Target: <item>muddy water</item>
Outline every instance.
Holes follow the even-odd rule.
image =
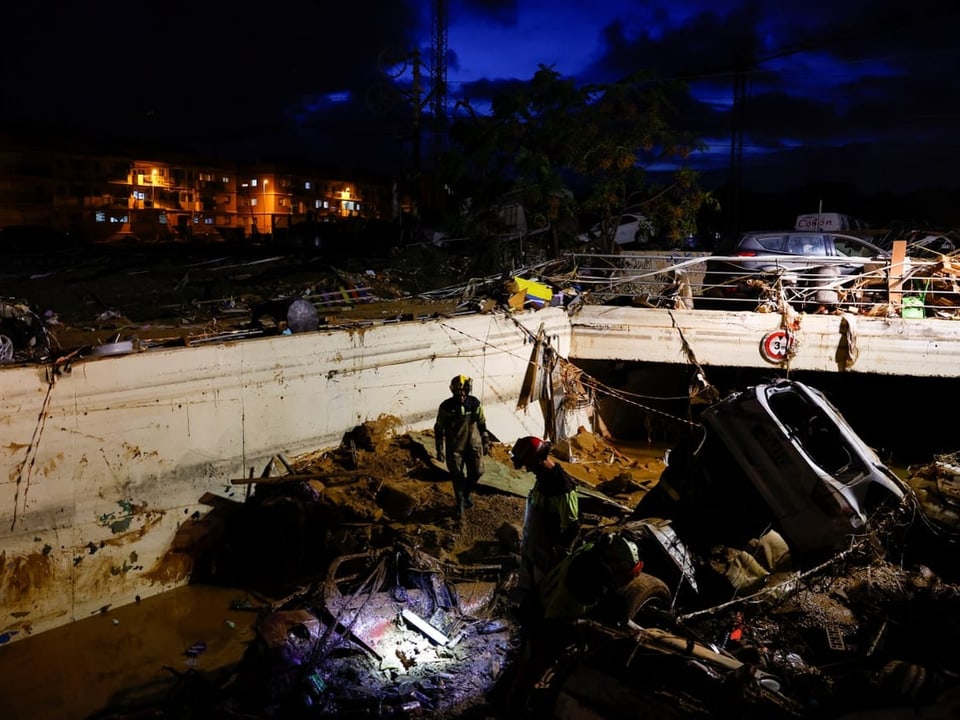
[[[132,605],[125,606],[40,634],[0,646],[0,720],[83,720],[111,708],[144,706],[148,700],[164,698],[173,688],[176,673],[184,673],[193,668],[207,673],[237,664],[252,637],[256,611],[232,608],[260,604],[241,590],[202,586],[186,586]],[[623,453],[643,463],[661,459],[667,446],[639,442],[617,446]],[[188,655],[188,650],[200,642],[206,646],[195,658]]]
[[[146,699],[169,689],[178,674],[192,669],[212,671],[237,662],[253,635],[254,611],[230,608],[257,603],[239,590],[194,586],[188,586],[0,647],[0,717],[4,720],[69,720],[86,718],[121,700]]]

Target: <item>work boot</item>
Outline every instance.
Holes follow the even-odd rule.
[[[471,494],[468,492],[464,494],[463,501],[463,505],[465,508],[469,508],[473,507],[474,503],[472,499]]]
[[[465,499],[463,493],[458,490],[454,490],[455,497],[455,501],[454,514],[457,519],[461,518],[463,514],[465,505]]]

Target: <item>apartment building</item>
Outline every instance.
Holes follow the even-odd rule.
[[[227,166],[208,164],[191,157],[146,156],[141,153],[85,147],[69,147],[64,143],[28,143],[6,136],[0,144],[0,226],[38,226],[72,234],[92,242],[109,242],[130,239],[159,242],[218,237],[233,240],[268,237],[281,239],[308,223],[334,222],[350,218],[388,219],[395,204],[391,199],[391,188],[381,183],[329,177],[307,171],[276,166]]]

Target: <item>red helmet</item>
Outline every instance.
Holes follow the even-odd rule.
[[[533,436],[526,436],[518,439],[515,443],[511,451],[511,458],[515,467],[519,469],[524,466],[530,464],[534,461],[545,456],[549,453],[550,445],[541,439]]]

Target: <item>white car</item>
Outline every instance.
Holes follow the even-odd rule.
[[[701,417],[705,436],[692,444],[675,448],[657,485],[643,497],[634,510],[633,519],[647,517],[670,518],[687,547],[722,545],[737,547],[773,528],[785,538],[795,559],[812,557],[849,546],[852,537],[865,532],[875,512],[883,505],[900,503],[906,495],[906,486],[863,441],[821,391],[796,381],[782,379],[736,392],[704,411]]]
[[[637,244],[648,244],[655,234],[655,229],[651,221],[643,215],[635,213],[623,213],[620,218],[614,237],[614,243],[618,245]],[[584,243],[598,241],[601,236],[601,226],[598,222],[588,231],[577,236],[577,240]]]

